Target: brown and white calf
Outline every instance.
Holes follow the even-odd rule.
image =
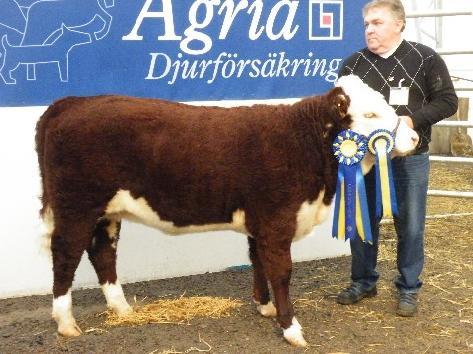
[[[380,128],[393,130],[399,119],[382,97],[354,76],[340,78],[337,87],[325,94],[304,99],[292,105],[262,105],[228,108],[188,105],[160,100],[113,96],[85,97],[67,97],[52,104],[38,121],[36,140],[43,190],[41,215],[48,227],[53,260],[53,317],[57,321],[59,334],[75,337],[81,333],[72,314],[71,289],[74,273],[85,250],[97,274],[109,308],[122,315],[132,311],[125,298],[116,273],[116,251],[121,219],[125,218],[157,228],[169,234],[176,234],[228,229],[248,235],[250,257],[254,271],[253,298],[262,316],[276,316],[287,341],[296,346],[306,346],[300,325],[295,317],[289,296],[291,269],[291,242],[307,235],[315,225],[324,220],[335,191],[337,164],[332,154],[331,145],[336,134],[349,127],[364,135]],[[401,121],[397,131],[396,142],[397,154],[404,154],[412,150],[417,142],[417,134]],[[272,288],[276,306],[271,303],[268,282]],[[365,170],[374,162],[365,159]]]

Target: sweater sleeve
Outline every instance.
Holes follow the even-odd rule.
[[[345,60],[342,64],[338,74],[338,77],[346,76],[352,74],[353,72],[353,70],[349,70],[351,69],[347,66],[347,60]]]
[[[338,77],[346,76],[352,74],[354,74],[354,69],[356,65],[357,60],[360,56],[360,52],[356,52],[349,57],[345,59],[342,63],[338,72]]]
[[[426,60],[424,71],[426,86],[428,103],[412,114],[414,129],[424,128],[432,125],[443,119],[452,116],[456,112],[458,105],[458,99],[453,86],[446,64],[439,54],[435,53]]]

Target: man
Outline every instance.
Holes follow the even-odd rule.
[[[399,301],[396,313],[401,316],[412,316],[417,312],[418,294],[422,284],[420,277],[424,262],[424,234],[429,168],[428,145],[431,138],[431,126],[437,122],[456,113],[458,101],[448,70],[442,58],[432,49],[419,43],[411,42],[402,39],[402,33],[405,27],[405,13],[402,3],[398,0],[375,0],[367,3],[363,9],[366,47],[345,60],[340,71],[339,76],[351,74],[357,75],[372,88],[382,93],[387,101],[402,119],[419,134],[419,142],[414,153],[410,156],[394,158],[392,162],[399,214],[395,219],[395,227],[398,239],[397,252],[397,265],[399,273],[395,283],[399,293]],[[379,220],[375,216],[376,205],[374,168],[365,178],[373,239],[373,245],[363,243],[358,237],[350,243],[352,256],[351,285],[338,294],[337,302],[341,304],[353,304],[366,297],[371,297],[377,294],[376,283],[379,276],[376,270],[379,232]]]

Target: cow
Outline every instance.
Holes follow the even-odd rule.
[[[364,136],[377,129],[396,130],[396,154],[404,155],[413,150],[418,141],[418,135],[400,119],[379,93],[371,89],[355,76],[347,76],[339,79],[337,86],[324,94],[303,99],[293,104],[244,106],[228,108],[191,105],[161,100],[119,96],[69,97],[57,101],[48,108],[37,123],[36,143],[43,191],[41,215],[48,228],[53,262],[53,317],[57,322],[59,334],[66,336],[78,336],[81,332],[72,314],[71,289],[74,273],[85,250],[96,272],[109,308],[119,315],[132,313],[116,274],[116,250],[122,218],[142,223],[172,235],[213,230],[234,230],[247,236],[254,275],[253,300],[259,313],[267,317],[276,317],[286,340],[296,346],[306,346],[301,327],[295,316],[289,294],[289,286],[292,266],[290,248],[293,241],[301,239],[326,217],[336,189],[337,163],[332,152],[332,142],[339,132],[349,127]],[[373,157],[362,160],[365,173],[373,164]],[[275,303],[271,302],[268,282],[272,287]]]

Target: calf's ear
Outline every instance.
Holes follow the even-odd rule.
[[[348,108],[350,103],[350,98],[345,93],[341,87],[337,87],[329,92],[328,99],[331,107],[333,107],[333,111],[342,119],[346,117],[348,112]]]

